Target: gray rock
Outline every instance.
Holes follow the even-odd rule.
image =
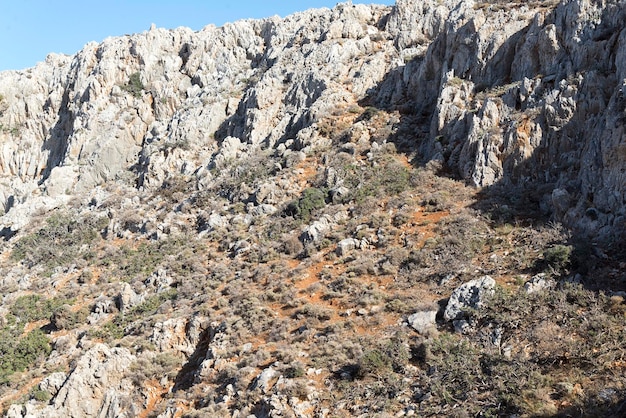
[[[301,236],[302,242],[319,242],[332,228],[338,222],[347,218],[349,214],[344,211],[338,213],[333,216],[328,215],[324,215],[304,228]]]
[[[417,312],[409,316],[407,319],[408,324],[420,334],[424,334],[436,327],[436,318],[437,310],[430,310],[428,311],[423,311]]]
[[[101,319],[107,317],[107,315],[116,311],[117,309],[115,301],[106,297],[102,296],[97,298],[95,302],[91,312],[88,318],[88,323],[93,324],[97,322]]]
[[[524,284],[524,288],[527,294],[533,293],[545,290],[554,288],[556,285],[556,281],[552,279],[547,278],[545,273],[540,273],[540,274],[533,276],[529,281]]]
[[[262,371],[256,378],[253,385],[254,389],[260,389],[263,393],[267,393],[272,387],[273,380],[278,374],[278,372],[270,366]]]
[[[331,10],[312,10],[283,19],[247,20],[194,32],[189,28],[157,29],[89,44],[72,57],[52,54],[31,70],[0,72],[0,214],[0,228],[6,236],[26,231],[32,218],[89,198],[95,202],[82,210],[95,215],[95,207],[111,203],[107,238],[149,235],[152,240],[187,231],[194,210],[207,211],[207,229],[232,229],[235,255],[254,249],[259,239],[254,217],[269,215],[299,194],[312,180],[299,164],[306,159],[319,158],[338,143],[322,130],[329,117],[344,116],[365,100],[401,116],[389,120],[389,134],[398,135],[396,143],[413,143],[416,133],[422,138],[414,151],[435,166],[445,166],[467,181],[482,187],[497,184],[530,190],[544,212],[590,236],[622,234],[626,209],[625,152],[623,136],[624,103],[626,96],[626,56],[623,32],[624,11],[614,2],[563,1],[550,12],[529,3],[500,12],[459,0],[398,0],[394,8],[341,3]],[[38,404],[12,405],[10,416],[131,416],[124,406],[132,403],[122,377],[128,365],[128,353],[89,349],[87,338],[74,345],[74,334],[70,351],[62,348],[65,337],[58,337],[50,361],[59,366],[72,355],[78,366],[59,389],[53,405],[38,413]],[[493,292],[493,280],[485,278],[462,285],[452,294],[444,315],[462,333],[471,325],[463,317],[463,309],[479,308],[484,295]],[[355,165],[365,152],[372,162],[386,139],[363,119],[346,132],[342,156]],[[198,334],[182,329],[184,323],[159,318],[151,339],[159,348],[188,352],[198,344]],[[210,344],[198,378],[208,378],[228,367],[228,344],[218,336]],[[301,231],[303,242],[319,242],[349,215],[341,212],[315,219]],[[326,169],[324,183],[336,203],[349,193],[341,164]],[[17,267],[2,279],[4,287],[31,291],[41,278]],[[89,323],[106,320],[116,310],[108,297],[97,301]],[[122,311],[140,302],[142,289],[125,286],[118,293]],[[217,198],[195,209],[183,191],[188,185]],[[248,201],[255,204],[246,215],[226,214],[224,201]],[[157,273],[145,283],[154,292],[171,288],[171,275]],[[119,214],[149,207],[154,210],[137,217],[126,230]],[[368,244],[351,238],[336,250],[342,255]],[[409,322],[417,329],[427,330],[433,314],[425,313]],[[133,73],[138,73],[142,87],[133,93],[126,88]],[[552,285],[540,278],[527,283],[527,292]],[[389,238],[381,228],[377,243],[382,247]],[[278,159],[263,167],[265,153]],[[408,115],[423,115],[427,120],[420,122]],[[54,390],[58,381],[42,383]],[[172,208],[169,197],[179,202]]]
[[[360,248],[361,242],[354,238],[347,238],[340,241],[337,245],[336,251],[337,255],[341,256],[345,256],[351,251],[355,249]]]
[[[557,188],[552,191],[551,200],[552,205],[557,212],[562,215],[570,208],[571,204],[571,195],[564,189]]]
[[[63,372],[55,372],[44,378],[39,384],[39,389],[43,391],[47,391],[49,393],[54,397],[62,386],[67,378],[67,374]]]
[[[63,382],[51,404],[43,407],[29,404],[23,405],[16,405],[10,409],[10,416],[29,418],[79,418],[92,417],[105,418],[128,417],[127,413],[123,411],[122,405],[128,405],[130,401],[130,382],[124,379],[124,375],[135,358],[126,348],[110,348],[103,344],[96,344],[79,358],[74,369]],[[59,380],[56,376],[53,380],[55,387]]]
[[[155,289],[157,293],[161,293],[170,289],[175,280],[165,269],[159,269],[152,273],[149,277],[144,280],[144,284]],[[140,303],[144,298],[139,295],[134,303]]]
[[[121,411],[117,408],[113,408],[110,404],[111,394],[117,393],[121,394],[125,392],[123,380],[124,373],[136,358],[125,348],[115,348],[111,349],[102,344],[97,344],[79,359],[75,368],[60,389],[54,400],[54,408],[59,411],[65,411],[67,417],[80,417],[97,416],[108,410],[107,414],[101,416],[114,416]],[[109,400],[109,406],[105,401]]]
[[[473,328],[469,322],[470,321],[468,321],[464,319],[460,319],[458,320],[454,320],[452,321],[454,329],[457,334],[467,334],[471,332]]]
[[[0,124],[11,128],[0,131],[0,205],[7,212],[0,225],[17,232],[42,208],[58,208],[77,194],[112,182],[157,190],[172,176],[185,175],[202,187],[208,187],[219,171],[276,146],[287,164],[296,164],[312,149],[330,144],[319,132],[319,122],[326,116],[369,95],[384,106],[402,106],[409,102],[434,115],[419,128],[430,131],[420,147],[426,158],[442,160],[472,183],[483,186],[502,181],[517,184],[550,184],[545,197],[559,220],[574,223],[583,222],[585,205],[569,208],[569,203],[591,200],[601,214],[624,214],[623,143],[618,126],[622,116],[617,105],[623,98],[626,58],[617,43],[581,34],[589,21],[597,33],[615,32],[615,16],[621,16],[614,4],[569,2],[560,5],[548,16],[533,6],[513,8],[502,14],[459,0],[399,0],[394,7],[339,4],[332,10],[312,10],[283,19],[248,20],[195,32],[187,28],[155,30],[87,45],[73,57],[53,54],[29,71],[8,71],[0,74]],[[581,225],[591,232],[616,233],[608,216]],[[124,88],[133,73],[139,73],[142,88],[133,95]],[[616,78],[607,78],[594,69],[606,62],[615,68]],[[257,203],[280,204],[277,197],[260,190]],[[337,172],[326,181],[329,187],[342,186]],[[599,100],[596,91],[608,91],[611,95]],[[476,86],[492,86],[475,95]]]
[[[185,354],[188,356],[192,355],[199,341],[200,335],[208,325],[205,318],[195,316],[190,319],[182,318],[174,318],[155,323],[151,335],[149,339],[160,352],[165,352],[174,350]]]
[[[136,305],[143,301],[143,297],[135,292],[129,284],[125,282],[121,284],[121,288],[120,292],[117,297],[117,301],[118,309],[123,312]]]
[[[152,335],[148,338],[160,352],[176,350],[189,354],[192,354],[195,347],[190,344],[186,337],[185,332],[187,321],[183,318],[173,318],[165,321],[155,323],[152,331]]]
[[[488,276],[483,277],[467,282],[455,289],[450,297],[444,313],[444,319],[448,321],[460,319],[464,317],[464,310],[469,309],[478,309],[482,304],[486,296],[493,294],[496,283],[494,279]]]
[[[350,191],[351,190],[344,186],[335,186],[329,190],[329,194],[333,203],[339,203],[343,200],[345,196],[349,195]]]
[[[249,211],[250,215],[255,216],[266,216],[271,215],[277,212],[278,210],[275,206],[268,204],[260,204],[262,205],[255,206]]]
[[[225,216],[220,215],[215,213],[211,213],[208,218],[207,222],[210,227],[214,229],[217,228],[222,228],[226,227],[229,223],[228,218]]]

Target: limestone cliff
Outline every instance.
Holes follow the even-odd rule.
[[[169,174],[182,173],[206,184],[210,168],[236,156],[285,144],[287,149],[300,150],[319,141],[312,127],[339,108],[367,99],[379,107],[398,108],[417,122],[405,141],[415,147],[424,159],[439,159],[468,181],[482,188],[500,182],[522,187],[542,187],[541,207],[566,223],[605,233],[624,224],[625,189],[621,98],[625,67],[623,52],[624,11],[618,2],[578,1],[553,3],[424,2],[400,1],[392,8],[344,4],[330,10],[314,10],[281,19],[236,22],[220,28],[209,26],[198,32],[150,28],[147,32],[90,44],[73,57],[52,55],[32,69],[3,73],[0,77],[2,139],[0,199],[5,206],[4,227],[17,230],[35,208],[54,206],[122,177],[137,187],[160,187]]]
[[[375,352],[342,343],[344,332],[366,333],[374,341],[408,323],[425,339],[437,336],[437,297],[459,282],[490,274],[488,294],[507,277],[521,277],[537,267],[510,242],[529,242],[534,255],[555,248],[543,261],[546,270],[573,283],[586,279],[568,263],[576,248],[553,245],[573,231],[600,243],[618,239],[626,228],[626,9],[622,1],[579,0],[520,2],[456,0],[398,0],[394,7],[342,3],[331,9],[310,10],[281,19],[245,20],[200,30],[151,28],[145,32],[88,44],[74,56],[50,55],[34,68],[0,73],[0,234],[2,238],[0,328],[21,342],[36,327],[50,334],[52,345],[40,363],[39,395],[25,401],[20,388],[12,387],[0,366],[0,404],[10,417],[77,416],[93,417],[142,416],[177,417],[191,410],[215,416],[330,416],[329,405],[357,417],[371,412],[365,402],[383,392],[408,414],[433,395],[395,386],[427,377],[415,364],[382,364],[403,379],[335,400],[327,387],[342,391],[344,380],[383,375],[373,364],[353,362]],[[488,241],[497,231],[464,213],[475,190],[506,194],[506,200],[554,222],[553,239],[541,228],[520,239],[516,234]],[[63,303],[49,316],[20,315],[20,303],[41,293]],[[401,290],[422,297],[421,280],[436,288],[417,309],[401,305]],[[443,318],[464,334],[472,324],[464,319],[470,304]],[[354,279],[362,274],[385,277],[363,284]],[[516,349],[498,340],[498,356]],[[342,360],[341,366],[312,359],[317,356]],[[489,245],[484,261],[470,251]],[[571,360],[567,353],[538,365]],[[590,261],[606,255],[588,248]],[[435,233],[453,236],[443,243],[433,238]],[[450,181],[449,177],[465,181],[473,191]],[[368,321],[384,311],[387,321]],[[425,190],[440,181],[444,191]],[[466,291],[482,293],[473,281]],[[367,252],[376,262],[353,255]],[[434,180],[433,170],[449,178]]]

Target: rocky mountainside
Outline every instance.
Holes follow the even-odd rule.
[[[394,7],[346,3],[281,18],[246,20],[198,31],[157,29],[89,44],[74,56],[51,55],[31,70],[0,72],[0,233],[3,239],[0,258],[0,404],[8,417],[353,416],[587,416],[617,416],[626,411],[623,349],[626,277],[623,243],[626,227],[626,143],[624,139],[626,60],[626,10],[624,2],[583,0],[522,2],[437,0],[398,0]]]

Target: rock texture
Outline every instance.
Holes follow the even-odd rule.
[[[260,398],[250,408],[263,416],[305,416],[320,396],[305,386],[290,386],[284,381],[305,374],[298,362],[306,353],[273,360],[279,350],[258,351],[256,339],[234,350],[229,340],[244,329],[261,334],[254,321],[281,316],[258,307],[254,298],[228,286],[234,279],[271,286],[266,276],[277,266],[258,266],[258,260],[272,260],[278,250],[258,244],[264,240],[292,240],[294,254],[326,246],[340,225],[347,225],[355,209],[341,203],[359,184],[346,184],[346,166],[358,172],[365,162],[375,167],[387,149],[398,147],[415,155],[415,163],[440,168],[486,192],[507,190],[512,204],[531,207],[593,239],[617,240],[626,228],[626,143],[624,139],[626,96],[626,11],[623,2],[580,0],[516,3],[463,0],[398,0],[394,7],[342,3],[331,9],[309,10],[281,19],[246,20],[200,30],[151,28],[146,32],[88,44],[74,56],[50,55],[34,68],[0,73],[0,234],[7,249],[38,227],[47,213],[70,204],[86,219],[102,219],[103,254],[119,239],[130,244],[108,265],[120,264],[116,272],[141,272],[141,279],[117,282],[115,292],[93,299],[85,314],[89,325],[110,326],[110,335],[122,334],[125,345],[112,348],[96,334],[59,334],[47,363],[49,373],[37,386],[52,399],[9,406],[8,417],[131,417],[159,403],[161,417],[180,416],[192,407],[188,401],[168,395],[207,381],[219,388],[219,393],[195,393],[198,409],[207,405],[209,416],[240,416],[238,402],[249,393],[235,384],[250,377]],[[24,262],[2,272],[0,284],[11,293],[40,291],[43,276],[50,296],[67,286],[69,295],[81,285],[95,295],[108,283],[97,270],[78,276],[88,265],[88,256],[49,269]],[[139,239],[158,243],[189,233],[215,237],[206,253],[221,251],[235,264],[245,258],[260,269],[251,274],[215,267],[210,254],[199,261],[191,245],[184,266],[172,258],[170,271],[141,269],[168,251],[142,252],[147,259],[131,260]],[[303,217],[289,227],[256,228],[264,220],[298,201],[307,182],[302,162],[316,158],[337,159],[315,178],[329,211],[316,218]],[[294,310],[289,319],[328,320],[333,312],[303,303],[299,295],[308,289],[311,295],[329,273],[321,263],[318,282],[290,282],[297,290],[274,287],[264,301]],[[355,259],[372,248],[385,248],[385,221],[380,219],[335,239],[334,256]],[[496,282],[487,276],[463,285],[453,292],[443,315],[464,330],[463,309],[479,307]],[[322,342],[333,329],[318,332],[309,322],[294,327],[278,326],[263,337],[275,343],[287,334]],[[336,293],[362,293],[359,303],[384,305],[375,288],[360,289],[350,280],[327,280]],[[415,313],[406,319],[413,329],[426,336],[436,329],[436,310]],[[148,364],[155,366],[138,381],[154,384],[136,393],[127,369]],[[174,292],[185,293],[188,303],[177,317],[169,318]],[[218,312],[227,304],[234,306],[239,319],[231,323]],[[382,269],[365,258],[352,275]],[[175,376],[163,375],[158,367],[171,368],[183,357],[185,362]],[[553,286],[541,278],[528,283],[528,292]],[[216,300],[204,300],[199,282],[219,294]],[[345,367],[355,362],[360,349],[348,346]],[[87,248],[90,244],[76,239],[57,245]],[[139,361],[146,344],[155,362]],[[402,237],[406,248],[422,239],[408,236]],[[155,317],[140,323],[136,318],[152,311]],[[376,309],[359,308],[356,312],[363,318]],[[254,359],[237,360],[255,347]],[[333,147],[339,151],[332,157],[319,152]],[[144,342],[132,339],[142,333],[149,335]],[[71,364],[62,373],[52,366]],[[226,230],[236,239],[222,240]],[[337,375],[352,376],[348,368]]]
[[[542,210],[584,231],[610,235],[623,228],[624,222],[624,179],[623,141],[621,107],[625,62],[621,53],[624,31],[624,11],[619,2],[598,3],[583,1],[567,1],[554,8],[531,9],[523,5],[510,4],[496,12],[489,5],[471,2],[459,3],[451,9],[444,30],[430,45],[428,51],[411,74],[403,73],[418,86],[408,97],[430,114],[430,128],[421,147],[426,158],[440,159],[461,176],[481,187],[501,184],[512,190],[531,190]],[[428,75],[435,87],[417,85]]]
[[[546,2],[531,6],[513,3],[497,8],[490,3],[452,0],[418,2],[403,0],[391,8],[343,3],[331,10],[314,10],[284,18],[237,22],[218,28],[210,25],[198,32],[151,28],[148,32],[88,44],[75,57],[52,55],[32,69],[4,72],[0,77],[1,110],[0,197],[6,215],[0,220],[7,234],[22,227],[33,212],[55,208],[74,198],[92,193],[93,188],[115,180],[135,187],[158,188],[174,175],[184,175],[201,185],[209,183],[212,167],[221,167],[261,149],[303,151],[324,141],[311,129],[336,110],[366,98],[377,106],[400,108],[417,126],[401,139],[419,149],[424,160],[437,159],[477,186],[503,185],[536,190],[541,209],[588,232],[610,235],[624,225],[624,151],[622,125],[622,82],[626,66],[622,51],[624,12],[617,2],[568,1],[555,7]]]
[[[486,297],[493,294],[495,286],[495,280],[489,276],[482,277],[465,283],[454,290],[450,297],[443,315],[445,320],[449,321],[462,319],[466,316],[463,310],[474,309],[479,309],[484,302]]]
[[[53,374],[40,384],[40,388],[54,393],[54,398],[50,405],[40,409],[31,404],[23,406],[13,405],[8,412],[8,417],[76,417],[121,417],[130,416],[120,404],[124,401],[124,394],[130,383],[122,378],[124,372],[136,358],[127,349],[119,348],[110,348],[102,344],[97,344],[83,355],[78,362],[70,375],[61,382],[59,374]]]

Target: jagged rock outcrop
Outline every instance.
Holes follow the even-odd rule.
[[[41,409],[32,404],[11,406],[6,416],[15,418],[20,417],[28,418],[42,417],[117,417],[130,416],[120,404],[125,401],[124,394],[130,385],[123,377],[123,373],[136,358],[126,348],[110,348],[103,344],[97,344],[81,357],[70,375],[65,378],[60,387],[55,387],[56,392],[50,404]],[[49,390],[51,386],[58,386],[59,382],[57,378],[58,374],[54,374],[45,380],[42,390]]]
[[[623,8],[620,2],[597,3],[584,1],[569,1],[554,7],[536,8],[512,3],[496,11],[486,3],[461,2],[453,8],[442,34],[432,42],[417,73],[404,75],[424,80],[422,69],[436,70],[433,82],[440,86],[437,101],[428,103],[433,112],[429,133],[421,148],[425,158],[440,159],[461,176],[480,187],[502,184],[521,190],[533,190],[543,211],[585,231],[607,236],[624,229],[624,162],[621,158],[624,139],[620,128],[623,75],[626,64],[621,55],[625,20]],[[423,107],[424,96],[418,88],[412,98]],[[560,196],[567,192],[571,199],[554,201],[553,191]],[[588,208],[594,208],[595,217],[584,216]]]
[[[513,4],[496,8],[487,2],[452,1],[399,1],[393,9],[344,4],[332,9],[297,14],[287,18],[243,21],[217,28],[210,25],[196,33],[183,28],[168,30],[152,28],[145,33],[89,44],[74,57],[52,55],[33,69],[3,73],[0,78],[2,143],[0,199],[7,213],[2,224],[17,230],[26,223],[28,213],[61,205],[64,197],[85,193],[94,186],[124,178],[141,187],[160,187],[167,178],[182,173],[206,185],[210,167],[219,167],[262,148],[272,148],[286,142],[301,149],[320,141],[307,130],[326,116],[369,95],[379,106],[401,107],[405,112],[427,116],[411,140],[426,159],[439,159],[477,186],[489,186],[500,182],[524,188],[548,185],[538,198],[544,210],[569,223],[607,235],[624,223],[623,134],[621,128],[622,82],[626,66],[622,52],[624,13],[618,2],[602,4],[579,0],[556,5],[551,3]],[[551,190],[565,190],[572,196],[566,207],[552,205]],[[598,211],[596,220],[584,216],[590,206]]]
[[[302,130],[334,111],[360,98],[379,81],[390,68],[391,41],[378,37],[388,8],[345,4],[334,9],[311,11],[280,19],[242,21],[219,28],[209,26],[195,33],[187,29],[166,30],[153,28],[144,34],[108,39],[101,44],[89,44],[74,57],[51,55],[36,67],[25,71],[5,72],[0,79],[0,89],[6,109],[1,118],[3,147],[0,174],[4,179],[0,197],[7,213],[15,205],[28,214],[44,204],[47,198],[81,194],[105,182],[118,180],[131,170],[131,183],[143,187],[159,187],[170,176],[177,174],[193,175],[199,180],[210,175],[208,168],[223,165],[244,154],[296,138]],[[10,216],[5,219],[5,226],[20,228],[24,222]],[[316,139],[300,135],[300,148]]]
[[[78,213],[106,219],[97,232],[105,242],[98,251],[112,255],[88,277],[71,276],[94,259],[73,260],[49,271],[41,266],[7,266],[0,283],[12,293],[40,291],[56,273],[65,275],[50,285],[52,295],[63,287],[99,294],[66,315],[85,313],[85,322],[96,327],[110,326],[108,343],[75,332],[57,336],[47,364],[56,367],[74,360],[69,368],[44,375],[39,388],[53,396],[48,404],[35,400],[9,407],[8,417],[132,416],[159,402],[161,416],[178,416],[191,407],[181,400],[189,387],[206,381],[220,390],[198,400],[194,407],[229,408],[256,390],[256,407],[276,415],[291,409],[303,417],[315,398],[307,386],[286,385],[283,380],[305,373],[297,363],[308,353],[273,361],[279,350],[257,351],[255,338],[233,349],[233,336],[248,329],[274,343],[289,334],[310,342],[329,337],[310,324],[333,317],[334,294],[326,310],[309,305],[302,296],[329,282],[336,293],[362,294],[358,302],[383,309],[374,287],[366,291],[345,278],[323,279],[298,290],[275,285],[263,297],[276,312],[258,308],[259,299],[246,294],[248,284],[272,283],[272,274],[288,276],[295,268],[268,267],[257,261],[277,258],[278,240],[291,241],[302,256],[335,240],[337,257],[355,257],[386,246],[384,219],[346,233],[345,226],[357,211],[376,210],[383,202],[369,201],[369,210],[346,203],[359,181],[346,182],[347,172],[376,167],[387,145],[415,154],[414,163],[438,167],[488,192],[504,185],[513,203],[534,205],[546,215],[592,237],[615,238],[626,229],[626,143],[624,139],[626,14],[623,2],[579,0],[515,3],[462,0],[398,0],[394,7],[341,4],[332,9],[310,10],[281,19],[246,20],[198,31],[157,29],[89,44],[74,56],[52,55],[32,69],[0,73],[0,234],[10,245],[45,221],[41,215],[72,202]],[[487,276],[461,286],[453,293],[443,316],[464,331],[464,309],[477,308],[496,284]],[[274,229],[261,226],[268,217],[286,212],[290,202],[298,201],[306,187],[318,187],[328,211],[315,217],[290,218]],[[142,243],[194,236],[213,239],[201,250],[190,245],[182,262],[162,248],[146,250],[140,260],[126,260]],[[148,358],[164,369],[185,360],[177,374],[163,376],[157,366],[141,378],[154,386],[132,394],[139,384],[128,384],[128,369],[145,349],[152,353]],[[436,309],[411,314],[405,321],[425,337],[436,332]],[[398,260],[387,273],[441,260],[389,254]],[[349,347],[339,376],[350,376],[348,365],[358,362],[359,348]],[[301,168],[310,160],[323,160],[324,169],[316,173]],[[277,319],[308,317],[307,323],[288,328]],[[222,317],[222,307],[236,306],[237,320]],[[177,293],[183,295],[175,317],[169,317]],[[143,323],[134,315],[141,310],[155,314]],[[122,334],[125,346],[110,348],[108,344]],[[205,301],[201,289],[212,289],[218,297]],[[254,273],[237,269],[247,261],[256,266]],[[402,253],[419,241],[407,235]],[[260,318],[267,319],[271,331],[256,328]],[[364,256],[362,270],[379,268]],[[401,214],[403,201],[384,213]],[[311,269],[317,280],[332,271]],[[84,250],[91,242],[68,243]],[[171,268],[159,269],[162,254]],[[407,312],[400,302],[390,311]],[[239,387],[252,376],[257,384]],[[241,358],[254,347],[255,358]],[[375,310],[356,309],[360,317]],[[228,416],[215,409],[207,416]]]
[[[198,32],[152,28],[143,34],[107,39],[101,44],[91,43],[73,57],[52,55],[32,69],[2,73],[0,79],[2,139],[0,199],[7,214],[2,220],[5,228],[21,229],[30,213],[53,208],[106,182],[125,181],[141,187],[158,188],[172,175],[188,175],[201,185],[211,181],[210,167],[220,167],[263,148],[271,149],[283,143],[302,149],[320,142],[321,137],[307,129],[339,109],[370,96],[375,104],[422,116],[421,125],[405,140],[419,147],[424,159],[439,159],[475,185],[483,187],[502,182],[525,189],[547,184],[538,198],[544,211],[588,231],[608,235],[624,224],[623,134],[621,127],[622,82],[626,66],[622,52],[624,13],[618,2],[595,3],[584,0],[527,5],[509,3],[505,8],[475,1],[418,2],[400,0],[393,9],[342,3],[332,10],[307,11],[287,18],[243,21],[217,28],[211,25]],[[553,205],[550,197],[553,190],[565,190],[572,196],[565,207]],[[598,211],[595,219],[584,216],[589,207]]]

